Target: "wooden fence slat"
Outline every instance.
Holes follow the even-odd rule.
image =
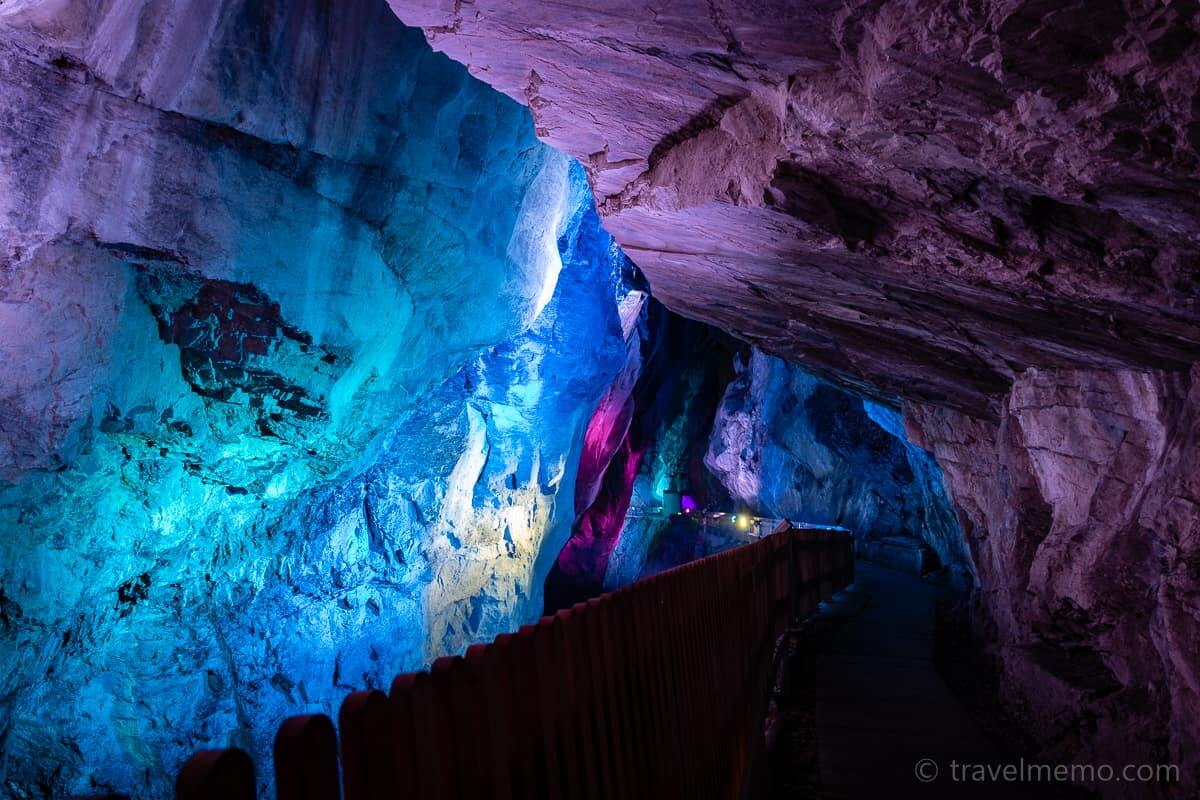
[[[457,689],[455,675],[461,664],[461,656],[447,656],[435,660],[429,671],[433,713],[429,733],[432,746],[432,757],[436,767],[434,799],[439,800],[456,800],[471,796],[461,792],[460,785],[472,787],[472,777],[470,762],[458,748],[453,710],[455,706],[454,693]]]
[[[239,749],[199,751],[185,763],[178,776],[175,787],[175,800],[255,800],[255,785],[253,764],[248,756]]]
[[[536,642],[537,630],[535,625],[521,626],[512,643],[513,678],[517,688],[516,699],[523,705],[516,733],[524,734],[524,742],[519,743],[517,755],[518,775],[516,797],[544,800],[558,797],[557,778],[557,749],[553,740],[546,740],[547,731],[552,730],[552,724],[547,718],[550,710],[544,708],[545,699],[551,692],[541,679],[542,665],[539,660]]]
[[[364,691],[351,694],[344,700],[339,713],[339,727],[341,735],[341,760],[345,800],[391,800],[398,792],[396,771],[398,767],[395,724],[392,718],[391,703],[387,695],[379,691]]]
[[[452,673],[453,713],[459,768],[459,797],[487,798],[493,794],[495,781],[494,768],[495,755],[489,719],[490,711],[484,689],[484,678],[482,673],[484,645],[473,645],[465,654]]]
[[[278,800],[338,800],[340,796],[338,766],[338,742],[332,721],[323,714],[289,717],[278,730],[274,743],[274,753],[276,796]]]
[[[569,756],[562,733],[562,717],[564,710],[559,686],[564,679],[555,646],[552,617],[543,617],[531,630],[538,693],[541,741],[543,759],[540,767],[545,770],[543,785],[545,796],[551,800],[571,797],[564,789],[568,766]]]
[[[586,603],[578,603],[568,612],[560,612],[564,623],[561,630],[567,655],[570,659],[574,678],[575,728],[579,741],[582,792],[578,795],[584,800],[603,800],[607,792],[606,783],[607,777],[600,772],[598,758],[599,741],[596,721],[598,708],[596,697],[594,666],[588,652],[588,644],[585,638],[588,631],[588,608]]]
[[[555,710],[556,731],[559,742],[563,768],[562,773],[564,797],[573,800],[586,797],[588,789],[584,769],[584,749],[580,724],[580,701],[578,687],[578,676],[566,627],[573,626],[573,611],[563,610],[550,617],[543,618],[538,628],[543,628],[553,650],[556,669],[554,681],[557,703]]]
[[[514,678],[511,659],[514,635],[502,634],[489,646],[476,646],[469,649],[466,657],[469,667],[478,670],[487,711],[487,735],[490,739],[491,762],[488,768],[490,776],[490,791],[485,795],[494,800],[508,800],[529,796],[513,790],[521,767],[517,749],[530,744],[521,740],[526,726],[519,724],[519,718],[530,716],[520,703]]]
[[[395,774],[400,798],[412,797],[421,800],[433,800],[438,797],[439,780],[433,733],[436,711],[429,672],[401,674],[393,682],[389,698],[391,704],[396,751]]]
[[[606,781],[608,797],[628,797],[631,793],[628,777],[625,743],[625,716],[627,712],[621,692],[617,651],[610,630],[610,623],[613,612],[611,597],[606,596],[589,601],[588,628],[585,637],[597,677],[597,690],[594,702],[599,710],[597,722],[602,741],[600,770]]]

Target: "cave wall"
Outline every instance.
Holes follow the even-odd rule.
[[[624,535],[622,504],[653,495],[661,466],[682,456],[666,414],[637,423],[665,435],[659,456],[626,407],[643,372],[637,292],[565,159],[533,134],[581,158],[606,219],[668,306],[722,327],[887,405],[863,405],[867,417],[895,434],[900,404],[912,442],[900,446],[923,496],[914,506],[873,506],[881,528],[937,500],[929,449],[943,470],[979,583],[979,617],[1050,753],[1065,760],[1132,753],[1130,742],[1187,764],[1184,786],[1195,787],[1195,482],[1197,310],[1197,21],[1195,4],[985,2],[811,3],[686,2],[656,12],[636,0],[586,9],[554,3],[390,1],[400,16],[529,110],[495,96],[374,3],[173,0],[148,6],[107,0],[9,1],[0,6],[0,89],[11,112],[0,115],[0,375],[0,775],[29,796],[98,789],[164,793],[171,770],[194,747],[232,743],[265,754],[270,728],[285,711],[328,708],[334,697],[535,614],[579,508],[595,509],[598,535],[575,547],[593,587],[628,579],[654,534]],[[785,431],[766,470],[771,502],[827,501],[832,516],[870,511],[863,490],[847,483],[845,504],[802,472],[793,447],[855,460],[808,430]],[[719,458],[735,452],[738,413],[726,409]],[[784,395],[825,394],[790,378]]]
[[[10,112],[0,116],[0,783],[21,798],[113,791],[141,797],[167,796],[177,767],[196,749],[237,745],[267,766],[274,729],[287,714],[333,710],[343,696],[538,616],[545,573],[571,530],[575,470],[589,413],[625,362],[620,303],[628,291],[626,263],[600,227],[581,168],[535,139],[528,111],[468,76],[379,3],[170,2],[151,5],[71,0],[53,4],[11,2],[0,6],[0,91]]]
[[[941,471],[931,457],[906,439],[900,414],[826,383],[800,367],[755,350],[744,365],[739,359],[736,378],[729,384],[715,418],[705,462],[737,504],[760,515],[813,524],[840,525],[855,531],[861,541],[888,536],[911,537],[927,543],[942,564],[951,567],[960,586],[972,584],[970,561],[943,485]]]
[[[607,392],[591,419],[577,485],[578,519],[547,583],[547,609],[556,609],[706,553],[699,527],[662,515],[663,492],[672,484],[685,490],[700,509],[737,510],[809,524],[846,526],[862,539],[892,536],[916,538],[930,547],[961,589],[971,587],[976,579],[936,460],[906,437],[902,415],[826,383],[800,367],[745,346],[700,323],[677,317],[651,301],[633,330],[626,367]]]
[[[905,416],[912,439],[933,453],[941,465],[979,575],[978,614],[994,645],[1011,697],[1044,746],[1046,760],[1100,764],[1155,763],[1180,765],[1182,787],[1200,786],[1200,742],[1194,714],[1200,699],[1200,520],[1200,475],[1194,463],[1200,441],[1200,370],[1185,373],[1153,371],[1027,370],[1014,383],[999,423],[977,420],[943,408],[913,406]],[[1120,797],[1121,786],[1105,786],[1106,796]]]
[[[703,503],[714,492],[724,496],[724,489],[704,469],[702,459],[717,400],[728,378],[734,342],[713,328],[677,316],[652,299],[647,299],[629,328],[627,363],[597,406],[588,425],[576,489],[576,521],[546,581],[546,608],[550,612],[638,579],[662,526],[657,511],[662,504],[662,493],[674,477],[687,481],[692,492]]]
[[[113,376],[148,373],[119,360],[156,344],[121,340],[119,315],[132,305],[164,329],[154,335],[185,350],[184,393],[221,394],[220,380],[242,382],[245,397],[288,394],[289,410],[272,397],[262,409],[266,424],[302,426],[315,415],[326,416],[344,447],[322,466],[333,472],[371,437],[407,398],[457,370],[485,343],[501,341],[526,326],[554,287],[554,229],[543,210],[556,204],[567,162],[532,139],[525,111],[475,86],[374,3],[357,2],[335,18],[317,2],[283,8],[256,2],[168,4],[150,8],[81,1],[55,5],[5,4],[4,63],[8,102],[29,112],[5,119],[4,217],[8,297],[28,301],[8,308],[4,355],[6,416],[22,422],[5,428],[3,461],[25,467],[55,467],[71,459],[92,414],[116,416],[113,425],[153,425],[171,401]],[[236,352],[212,343],[187,320],[205,312],[202,288],[232,294],[253,283],[248,306],[219,333],[252,340]],[[288,439],[231,426],[227,438],[246,434],[246,460],[267,461]],[[495,313],[478,314],[458,301],[476,289],[496,298]],[[286,366],[246,370],[261,349]],[[361,416],[347,410],[350,399],[374,406]],[[358,299],[370,290],[374,313],[363,313]],[[503,178],[479,181],[485,161]],[[275,323],[279,333],[250,330]]]
[[[624,488],[629,493],[629,508],[616,536],[611,554],[603,572],[602,588],[610,590],[705,554],[695,546],[695,531],[688,526],[674,526],[660,513],[667,489],[682,491],[697,508],[729,506],[729,490],[705,467],[704,458],[718,403],[733,374],[734,353],[743,346],[708,326],[670,314],[669,323],[658,337],[664,356],[657,362],[660,402],[638,411],[643,440],[647,442],[639,465]],[[680,540],[666,559],[655,558],[665,544],[663,537],[675,530]]]

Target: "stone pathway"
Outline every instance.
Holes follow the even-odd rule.
[[[942,590],[905,573],[860,563],[856,575],[856,589],[843,602],[832,604],[828,611],[832,617],[849,616],[817,657],[815,666],[816,726],[818,732],[819,780],[825,798],[858,798],[882,786],[910,789],[931,796],[943,794],[938,789],[954,787],[948,779],[951,758],[970,763],[1001,761],[939,676],[933,661],[935,603]],[[916,779],[917,763],[926,777],[939,776],[927,784]],[[962,795],[973,787],[962,786],[950,795]]]
[[[946,590],[911,575],[859,562],[855,587],[824,607],[799,646],[816,652],[806,660],[797,657],[789,709],[794,725],[780,752],[772,755],[774,779],[772,797],[835,800],[894,797],[1001,800],[1063,796],[1043,787],[1021,784],[956,782],[952,778],[952,761],[962,764],[1002,764],[1010,761],[981,730],[943,680],[933,661],[936,602]],[[918,780],[917,771],[929,781]]]

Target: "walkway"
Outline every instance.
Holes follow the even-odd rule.
[[[795,718],[809,733],[792,732],[792,739],[773,761],[777,777],[783,760],[800,761],[806,778],[775,780],[773,798],[814,797],[824,800],[859,800],[863,798],[901,797],[1003,800],[1043,796],[1031,785],[953,782],[951,760],[961,764],[1002,764],[1013,759],[1001,755],[942,679],[933,660],[935,606],[944,590],[909,574],[858,562],[855,587],[837,597],[814,623],[817,630],[799,645],[801,649],[816,648],[816,655],[792,668],[801,672]],[[916,778],[919,763],[924,777],[933,779],[923,783]]]

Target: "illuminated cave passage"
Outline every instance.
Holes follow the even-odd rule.
[[[950,585],[964,590],[971,582],[971,566],[937,466],[929,455],[906,440],[900,414],[829,385],[800,368],[745,346],[707,326],[678,317],[655,304],[629,344],[634,354],[601,400],[588,426],[576,484],[574,528],[546,581],[546,610],[553,611],[744,540],[745,530],[787,519],[798,523],[839,526],[858,532],[857,548],[862,556],[917,573],[941,571]]]
[[[621,587],[646,587],[671,567],[775,551],[770,531],[787,519],[788,587],[799,587],[798,551],[853,530],[859,581],[836,597],[829,574],[790,593],[786,634],[757,649],[777,655],[771,762],[730,754],[755,791],[802,792],[921,788],[909,767],[854,771],[838,758],[885,751],[879,719],[905,719],[896,736],[944,750],[979,733],[978,755],[1059,765],[1159,765],[1152,781],[1067,781],[1104,799],[1190,797],[1200,790],[1200,367],[1200,17],[1191,4],[906,0],[888,4],[601,0],[586,7],[547,0],[162,1],[0,1],[0,578],[0,797],[170,796],[178,770],[199,749],[240,748],[258,765],[258,796],[273,797],[273,738],[288,716],[336,713],[343,699]],[[827,601],[810,623],[797,611],[816,586]],[[670,631],[657,616],[633,627]]]

